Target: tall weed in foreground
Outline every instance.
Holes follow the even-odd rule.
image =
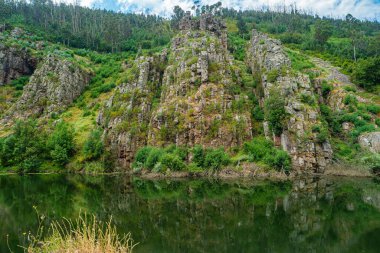
[[[131,253],[135,245],[131,237],[130,233],[122,236],[118,235],[116,228],[112,223],[112,217],[108,222],[103,223],[95,218],[97,217],[84,214],[74,220],[64,219],[60,222],[56,221],[52,222],[49,228],[47,237],[43,238],[43,226],[40,225],[36,236],[31,236],[30,238],[31,243],[25,250],[29,253],[74,253]],[[41,219],[39,224],[42,224]]]

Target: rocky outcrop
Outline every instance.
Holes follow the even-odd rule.
[[[169,51],[153,57],[139,57],[130,67],[128,82],[118,87],[114,96],[110,99],[98,118],[98,123],[104,128],[108,143],[118,155],[119,163],[122,167],[128,167],[133,160],[134,155],[138,148],[145,145],[164,146],[171,144],[182,146],[192,146],[199,144],[208,147],[217,147],[222,146],[228,148],[240,145],[252,137],[251,122],[246,95],[235,95],[231,89],[242,81],[238,70],[233,68],[233,58],[229,54],[227,50],[225,27],[222,22],[204,14],[198,22],[187,15],[180,24],[182,31],[173,39]]]
[[[359,136],[358,141],[361,147],[370,151],[374,153],[380,154],[380,132],[371,132],[369,133],[365,133]]]
[[[23,94],[17,102],[15,106],[10,109],[11,113],[16,118],[21,118],[38,117],[44,115],[49,115],[54,112],[57,113],[61,112],[77,98],[82,93],[84,89],[89,83],[90,77],[89,73],[84,71],[73,63],[67,60],[63,60],[55,56],[48,56],[36,70],[30,79],[29,83],[24,87]]]
[[[162,77],[162,70],[159,66],[165,66],[166,62],[166,51],[162,54],[154,57],[140,57],[133,62],[129,69],[129,81],[117,87],[115,94],[108,101],[103,109],[98,116],[97,123],[104,128],[106,145],[110,147],[117,156],[119,165],[123,167],[128,167],[133,160],[134,155],[138,148],[147,145],[148,127],[151,113],[155,98],[153,94],[159,95],[156,91],[160,89]]]
[[[0,86],[9,83],[13,80],[25,75],[31,75],[34,71],[38,62],[35,58],[31,57],[29,53],[24,49],[20,49],[12,47],[4,46],[6,45],[0,43]]]
[[[222,38],[217,36],[218,33],[201,36],[198,31],[182,31],[178,37],[173,40],[171,49],[170,60],[163,77],[160,106],[152,113],[149,131],[149,143],[153,145],[165,145],[171,143],[182,146],[191,146],[200,144],[211,147],[223,146],[227,148],[238,146],[251,137],[251,124],[250,120],[249,109],[238,111],[233,108],[233,104],[240,99],[244,103],[248,99],[242,95],[234,95],[227,89],[239,81],[233,79],[233,70],[229,67],[233,65],[232,58],[223,46]],[[205,27],[214,27],[206,24]]]
[[[291,63],[283,49],[280,42],[254,30],[252,34],[247,60],[254,74],[261,75],[261,81],[264,95],[262,98],[262,104],[274,93],[279,93],[280,97],[284,98],[286,117],[283,127],[282,133],[277,135],[273,132],[269,131],[268,122],[264,123],[267,137],[272,138],[277,145],[280,146],[291,155],[294,167],[301,171],[306,171],[323,172],[325,168],[332,158],[332,150],[329,141],[320,135],[323,129],[323,125],[320,119],[320,114],[315,96],[315,93],[308,76],[297,73],[292,73],[289,69]]]
[[[275,69],[280,69],[284,66],[289,68],[291,63],[288,57],[283,50],[282,46],[280,41],[270,38],[265,34],[261,33],[256,30],[253,30],[249,48],[248,51],[249,63],[251,67],[254,71],[263,71],[261,70],[269,71]]]

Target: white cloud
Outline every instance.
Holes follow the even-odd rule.
[[[248,9],[258,9],[264,6],[268,6],[275,9],[285,4],[287,6],[296,5],[298,9],[306,10],[310,13],[315,13],[321,16],[343,17],[349,13],[358,18],[365,19],[380,19],[380,2],[376,0],[297,0],[221,0],[223,6],[226,7],[245,10]],[[190,10],[194,0],[109,0],[111,1],[115,1],[120,8],[120,11],[129,12],[149,13],[164,16],[169,16],[172,12],[173,7],[177,5],[186,10]],[[107,6],[106,0],[81,0],[81,5],[90,7],[99,2],[103,2],[103,6]],[[202,4],[214,4],[220,0],[202,0]],[[56,1],[72,2],[76,0],[58,0]]]

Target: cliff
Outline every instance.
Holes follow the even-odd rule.
[[[89,84],[91,74],[83,70],[76,64],[67,60],[62,59],[51,54],[42,61],[31,77],[29,83],[24,87],[22,95],[17,101],[15,105],[8,111],[8,118],[12,116],[12,119],[26,119],[32,117],[37,118],[43,116],[49,116],[53,113],[61,113],[80,95],[81,95],[85,87]]]
[[[247,63],[252,67],[252,72],[258,74],[261,78],[261,83],[264,95],[261,99],[263,104],[277,93],[284,99],[284,118],[281,126],[276,129],[270,125],[279,122],[271,122],[267,115],[264,124],[266,137],[271,139],[289,153],[292,157],[292,161],[295,168],[305,171],[323,172],[324,168],[331,162],[332,154],[332,149],[328,138],[320,139],[320,135],[324,126],[321,120],[321,115],[315,98],[317,94],[308,76],[297,72],[291,71],[290,66],[291,62],[281,46],[281,42],[270,38],[266,35],[254,30],[251,39],[248,51]]]
[[[199,21],[193,20],[188,16],[183,19],[180,25],[182,31],[173,39],[169,50],[153,57],[139,57],[130,67],[130,76],[128,82],[118,87],[116,93],[108,102],[98,118],[98,122],[104,129],[110,146],[117,152],[118,160],[122,166],[127,167],[133,160],[134,154],[138,148],[145,145],[164,146],[171,144],[190,147],[198,144],[208,147],[217,147],[222,146],[229,148],[240,145],[252,137],[247,95],[233,93],[233,87],[241,85],[240,69],[233,68],[234,60],[227,50],[225,25],[220,21],[204,14]]]

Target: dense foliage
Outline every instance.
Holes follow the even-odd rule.
[[[62,122],[57,125],[53,132],[49,133],[45,130],[41,131],[41,128],[38,126],[36,121],[18,121],[13,128],[13,133],[5,138],[0,139],[0,165],[6,167],[14,167],[20,171],[30,172],[38,170],[44,162],[53,161],[58,165],[65,165],[73,154],[74,150],[74,144],[73,140],[74,134],[72,128],[67,124]]]
[[[202,170],[218,171],[230,164],[231,160],[230,156],[221,148],[216,149],[210,148],[205,149],[201,146],[197,145],[192,148],[178,147],[174,145],[170,145],[164,148],[159,148],[148,146],[140,148],[137,152],[132,166],[135,170],[146,169],[155,172],[164,172],[168,170],[175,171],[204,171]],[[192,162],[189,161],[190,153],[192,154]]]
[[[249,156],[249,160],[253,162],[260,162],[265,164],[279,171],[284,171],[288,172],[291,168],[291,160],[289,155],[285,151],[275,148],[272,142],[269,141],[263,137],[256,137],[251,141],[244,144],[244,152]]]
[[[127,14],[118,13],[104,10],[95,10],[75,5],[60,3],[59,5],[50,0],[45,1],[37,0],[33,0],[29,2],[16,0],[0,0],[0,22],[6,21],[16,25],[26,26],[47,39],[54,42],[59,42],[69,46],[81,48],[90,48],[95,50],[111,52],[126,50],[137,52],[139,48],[146,49],[167,44],[170,40],[171,32],[163,18],[151,15]]]

